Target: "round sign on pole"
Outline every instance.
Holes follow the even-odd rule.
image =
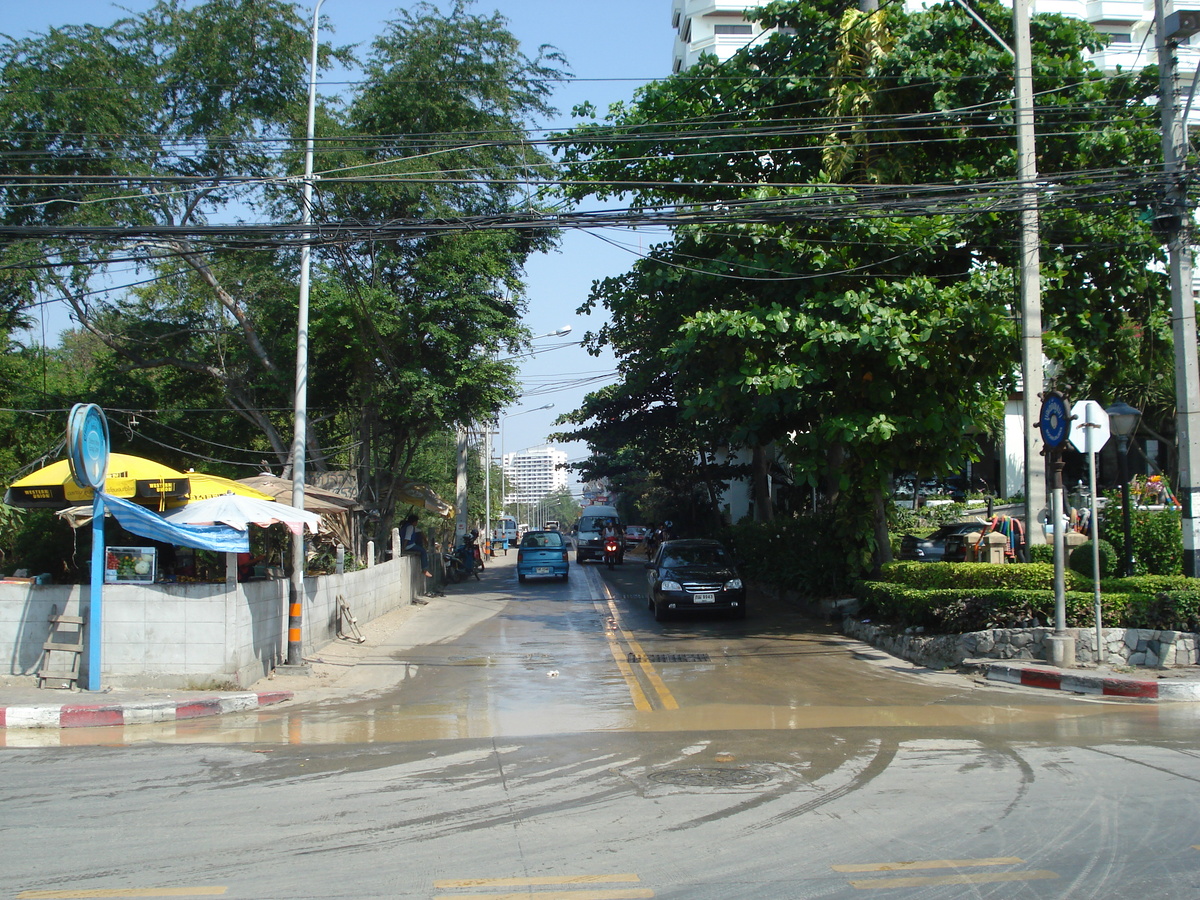
[[[1065,443],[1071,431],[1070,419],[1063,395],[1057,391],[1051,391],[1044,398],[1039,419],[1039,424],[1045,445],[1050,448],[1057,449]]]
[[[1099,402],[1090,400],[1081,400],[1072,405],[1071,412],[1075,425],[1071,431],[1069,439],[1072,445],[1082,453],[1099,453],[1111,435],[1109,416]]]
[[[67,441],[70,468],[74,480],[82,487],[88,487],[101,492],[104,488],[108,465],[110,443],[107,420],[102,409],[94,404],[76,404],[69,415]]]

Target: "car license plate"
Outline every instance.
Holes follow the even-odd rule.
[[[550,568],[548,567],[535,567],[535,574],[550,574]]]
[[[715,594],[711,593],[698,593],[693,596],[693,602],[698,604],[701,603],[715,603]]]

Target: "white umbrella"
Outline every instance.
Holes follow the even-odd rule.
[[[164,519],[177,524],[225,524],[239,530],[247,530],[249,523],[264,527],[277,523],[283,524],[294,534],[299,535],[306,524],[311,532],[319,531],[321,519],[319,515],[276,501],[267,501],[232,493],[190,503],[165,515]]]

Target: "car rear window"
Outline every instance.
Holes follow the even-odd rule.
[[[563,540],[561,534],[557,532],[536,532],[528,534],[523,538],[520,546],[524,548],[562,548],[563,544]]]

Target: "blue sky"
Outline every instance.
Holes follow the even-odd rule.
[[[504,449],[509,452],[544,443],[557,415],[574,408],[596,384],[568,386],[589,377],[610,373],[615,365],[611,357],[592,358],[577,346],[561,346],[600,326],[597,316],[576,316],[594,280],[627,270],[650,237],[611,229],[595,234],[577,232],[566,234],[558,252],[533,259],[528,267],[529,309],[525,323],[536,336],[571,325],[570,338],[540,340],[535,345],[548,348],[521,364],[527,398],[505,412],[512,416],[504,427]],[[477,0],[475,10],[481,14],[499,10],[531,56],[541,44],[552,44],[564,54],[577,80],[560,88],[554,100],[560,115],[549,127],[567,127],[571,106],[589,100],[603,109],[611,102],[630,99],[638,84],[669,74],[674,33],[670,26],[671,0],[601,0],[589,3],[569,0]],[[49,0],[39,3],[7,2],[0,31],[17,38],[63,24],[106,24],[127,13],[152,7],[148,0],[124,0],[119,4],[93,0]],[[325,0],[320,14],[335,29],[321,36],[338,44],[368,42],[398,8],[410,7],[410,3],[369,0]],[[564,446],[572,460],[586,454],[585,444]],[[51,331],[68,326],[64,314],[48,320]],[[300,4],[310,19],[314,3]],[[553,402],[554,409],[524,412]]]

